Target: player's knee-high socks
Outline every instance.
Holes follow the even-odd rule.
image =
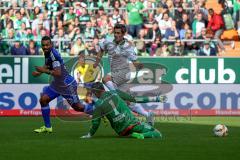
[[[44,121],[45,127],[50,128],[51,127],[50,116],[50,109],[49,104],[45,106],[41,106],[41,110],[43,119]]]
[[[130,107],[132,111],[141,115],[147,117],[149,116],[149,112],[148,112],[143,108],[141,104],[137,103],[132,103],[130,106]]]
[[[104,84],[110,89],[108,90],[116,90],[117,88],[116,83],[115,85],[112,81],[108,81]]]

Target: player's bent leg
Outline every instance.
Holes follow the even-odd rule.
[[[131,136],[139,139],[142,139],[142,137],[147,138],[162,138],[162,134],[159,131],[148,124],[143,122],[141,122],[141,123],[135,126],[131,131],[132,132]]]
[[[59,94],[53,90],[50,86],[47,86],[43,88],[43,92],[41,94],[40,100],[39,100],[41,107],[42,116],[44,121],[44,126],[38,129],[35,129],[34,132],[39,133],[51,133],[52,131],[51,123],[50,118],[50,111],[49,102],[53,100],[54,99],[59,96]]]
[[[152,127],[154,124],[154,113],[150,112],[147,112],[142,106],[142,104],[137,103],[133,103],[129,105],[130,109],[134,112],[139,114],[145,117],[146,117],[147,124],[148,122]]]

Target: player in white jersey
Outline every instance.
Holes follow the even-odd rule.
[[[97,57],[96,62],[93,67],[97,67],[102,57],[104,52],[108,53],[109,62],[110,62],[111,71],[111,75],[108,75],[103,78],[103,83],[111,90],[115,90],[122,85],[126,83],[130,80],[131,71],[130,68],[129,61],[131,61],[136,68],[142,68],[143,66],[142,64],[137,61],[137,57],[134,46],[124,38],[125,32],[126,34],[126,29],[125,25],[120,24],[116,24],[114,27],[114,39],[112,40],[105,39],[104,41],[100,43],[100,48],[98,49],[98,53]],[[146,117],[148,122],[152,124],[153,124],[153,114],[152,112],[148,112],[141,106],[143,105],[136,104],[132,104],[131,109],[135,112]]]

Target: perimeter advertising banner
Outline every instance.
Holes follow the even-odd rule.
[[[129,92],[130,90],[140,93],[139,86],[140,86],[142,92],[148,92],[150,93],[155,90],[167,95],[168,99],[168,102],[163,104],[159,103],[152,103],[144,104],[145,109],[154,111],[157,115],[240,115],[239,101],[240,97],[239,85],[240,81],[240,58],[184,58],[142,58],[138,59],[145,65],[142,69],[137,71],[133,71],[131,83],[138,84],[138,86],[131,85],[127,87]],[[43,87],[49,84],[49,78],[47,75],[43,75],[37,78],[32,77],[30,73],[34,70],[34,66],[40,66],[44,64],[44,57],[0,57],[0,116],[37,116],[41,115],[40,108],[38,101]],[[77,58],[64,57],[67,67],[73,76],[77,63]],[[64,105],[60,96],[56,101],[51,102],[52,114],[54,114],[57,109],[61,109]],[[103,69],[101,75],[104,75],[110,71],[109,63],[107,58],[104,58],[102,62]]]

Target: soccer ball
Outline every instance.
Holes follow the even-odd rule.
[[[228,135],[228,128],[223,124],[218,124],[214,127],[213,131],[215,136],[219,137],[223,137]]]

